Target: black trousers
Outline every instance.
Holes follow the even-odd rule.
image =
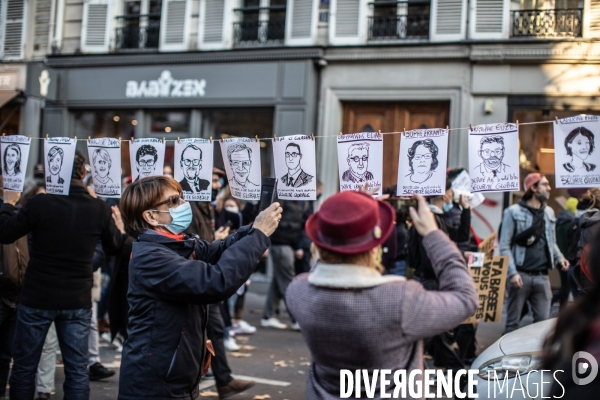
[[[219,304],[211,304],[209,307],[209,317],[207,327],[207,336],[212,342],[216,356],[212,358],[211,366],[215,379],[217,387],[225,386],[232,381],[231,370],[227,362],[226,353],[224,346],[224,324]]]

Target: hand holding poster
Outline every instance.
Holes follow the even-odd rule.
[[[516,124],[508,123],[501,124],[479,125],[472,128],[469,133],[469,162],[472,192],[506,192],[519,190],[519,161],[518,138],[518,128]]]
[[[404,196],[418,194],[427,196],[436,195],[441,195],[445,193],[448,140],[448,129],[419,129],[403,132],[401,138],[397,186],[397,196]]]
[[[600,163],[600,152],[596,151],[595,137],[600,131],[600,120],[598,116],[584,115],[559,120],[554,123],[555,167],[557,188],[563,188],[597,186],[600,182],[600,172],[597,168]]]
[[[221,141],[221,151],[232,196],[242,200],[260,200],[261,169],[260,150],[260,143],[254,139],[246,138],[232,138]]]
[[[278,177],[277,192],[279,199],[296,200],[316,200],[316,181],[315,177],[316,167],[316,159],[315,142],[309,136],[298,135],[294,136],[287,136],[274,139],[273,146],[276,176]]]
[[[362,132],[364,133],[346,134],[339,136],[337,140],[339,173],[340,179],[340,191],[357,191],[360,185],[368,184],[370,188],[380,187],[374,195],[381,195],[382,191],[383,173],[383,139],[381,134],[374,132]]]
[[[188,139],[182,139],[175,142],[174,169],[174,178],[181,184],[184,199],[188,201],[194,201],[211,202],[213,155],[214,146],[209,140],[196,138],[190,138]]]
[[[121,194],[121,143],[119,139],[109,138],[95,138],[88,141],[88,154],[89,160],[91,167],[95,194],[103,197],[120,198]]]
[[[46,191],[48,194],[67,195],[69,194],[73,166],[76,147],[76,140],[64,137],[50,138],[44,141],[45,168],[46,184]]]
[[[149,138],[147,139],[135,139],[130,145],[130,154],[132,177],[133,181],[143,178],[151,176],[163,175],[165,148],[165,143],[163,140],[154,138]]]
[[[3,189],[9,191],[22,192],[23,188],[30,149],[31,138],[18,135],[4,136],[1,138],[2,166]]]

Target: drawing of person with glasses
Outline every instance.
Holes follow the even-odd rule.
[[[407,176],[408,176],[411,182],[420,184],[431,178],[439,164],[437,157],[439,151],[437,146],[432,139],[421,140],[415,141],[408,151],[408,155],[410,172]]]
[[[155,147],[150,145],[144,144],[137,149],[136,156],[136,168],[138,172],[138,176],[136,179],[136,181],[143,178],[155,175],[155,170],[156,162],[158,158],[158,153]]]
[[[314,177],[308,174],[303,170],[300,162],[302,158],[301,150],[299,145],[295,143],[291,143],[286,146],[285,157],[285,162],[289,172],[281,178],[281,183],[288,187],[300,188],[306,185],[312,181]]]
[[[207,190],[210,184],[209,180],[201,179],[199,175],[202,168],[202,152],[200,148],[193,144],[188,144],[181,154],[180,164],[184,177],[180,182],[183,192],[187,194],[199,193]]]
[[[350,168],[343,173],[342,180],[346,182],[360,183],[364,183],[374,179],[374,175],[368,170],[369,144],[370,143],[362,142],[353,144],[348,149],[348,154],[347,161]]]
[[[260,186],[248,180],[252,163],[251,157],[252,151],[249,147],[242,143],[233,143],[227,147],[227,155],[230,166],[233,173],[233,178],[229,180],[230,184],[243,188],[257,188]]]
[[[479,157],[482,159],[482,163],[475,167],[472,176],[479,174],[483,177],[490,178],[494,178],[501,174],[505,174],[510,166],[502,162],[505,153],[504,140],[502,136],[486,136],[481,139],[480,144],[480,149],[478,152]]]

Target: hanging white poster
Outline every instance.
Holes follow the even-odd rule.
[[[209,140],[196,138],[180,139],[175,142],[174,155],[174,178],[181,184],[184,199],[190,201],[194,201],[211,202],[213,155],[214,146]]]
[[[427,196],[440,195],[445,193],[448,140],[448,129],[419,129],[402,132],[399,156],[397,187],[397,196],[408,196],[416,193]]]
[[[70,185],[76,147],[76,140],[64,137],[50,138],[44,141],[45,168],[46,184],[46,191],[48,194],[67,195],[69,194]]]
[[[583,115],[554,121],[555,168],[556,178],[556,188],[563,188],[596,186],[600,184],[600,171],[598,167],[600,163],[600,152],[596,150],[595,138],[600,132],[600,117],[591,115]]]
[[[452,182],[451,186],[454,192],[455,197],[462,195],[467,195],[471,193],[471,179],[467,171],[465,170],[458,174]],[[472,198],[470,202],[471,208],[476,208],[484,202],[485,198],[481,193],[473,193]]]
[[[242,200],[260,200],[261,177],[260,143],[254,139],[246,138],[230,138],[224,139],[221,143],[221,151],[232,196]]]
[[[91,166],[94,189],[96,194],[103,197],[120,198],[121,194],[121,143],[119,139],[111,138],[95,138],[88,140],[88,160]]]
[[[311,137],[302,135],[279,137],[273,140],[273,147],[275,170],[278,179],[277,188],[277,194],[279,199],[295,200],[316,200],[316,157],[315,142]]]
[[[337,136],[338,161],[340,182],[340,191],[346,191],[350,190],[355,191],[359,189],[359,185],[363,186],[368,183],[370,188],[380,187],[375,195],[381,195],[382,191],[383,171],[383,142],[382,135],[376,132],[362,132],[364,133],[348,134]]]
[[[21,192],[23,191],[25,176],[31,144],[31,138],[19,135],[13,135],[9,136],[2,136],[1,141],[2,165],[3,189],[8,191]]]
[[[146,139],[134,139],[132,143],[130,143],[130,154],[132,177],[133,181],[146,177],[163,175],[165,151],[165,143],[162,139],[154,138],[148,138]]]
[[[512,123],[497,123],[499,124],[478,125],[469,130],[469,164],[472,192],[503,192],[519,190],[519,164],[518,131],[517,125]]]

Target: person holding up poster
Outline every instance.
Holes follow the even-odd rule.
[[[374,132],[365,132],[354,134],[346,134],[338,136],[337,142],[338,152],[338,162],[340,178],[340,191],[357,191],[359,187],[367,184],[372,188],[379,187],[378,191],[373,195],[381,195],[382,191],[381,187],[383,179],[383,140],[381,134]]]
[[[46,171],[46,190],[48,194],[68,195],[70,187],[72,168],[75,155],[75,148],[76,142],[74,139],[64,138],[49,138],[44,141],[44,147]]]
[[[242,200],[260,200],[260,194],[261,171],[260,156],[260,143],[254,139],[246,138],[232,138],[228,139],[223,139],[221,143],[221,149],[227,175],[232,196]]]
[[[22,192],[25,178],[25,173],[28,161],[31,139],[27,137],[18,135],[4,136],[1,139],[1,148],[3,163],[2,162],[3,189],[11,191]]]
[[[279,199],[296,200],[316,200],[316,181],[315,177],[316,165],[315,142],[308,136],[299,135],[291,136],[279,137],[273,140],[273,149],[274,155],[276,176],[279,177],[277,189]]]
[[[596,136],[600,130],[600,117],[585,115],[559,120],[554,123],[555,162],[556,170],[556,182],[558,188],[584,187],[600,185],[600,174],[596,168],[600,162],[600,153],[596,151]]]

